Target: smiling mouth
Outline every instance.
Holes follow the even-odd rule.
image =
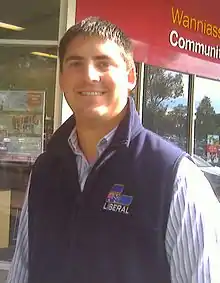
[[[82,96],[100,96],[104,95],[105,92],[95,91],[82,91],[84,92],[80,92],[78,93]]]

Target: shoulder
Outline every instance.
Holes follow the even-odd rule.
[[[187,153],[182,150],[182,149],[171,143],[166,140],[157,134],[147,129],[143,129],[137,137],[137,142],[139,149],[144,153],[143,156],[147,157],[145,158],[150,158],[156,162],[160,162],[159,161],[163,162],[168,165],[170,164],[171,166],[181,157],[185,155],[187,155]]]
[[[146,144],[150,144],[153,148],[161,148],[169,150],[177,150],[183,152],[179,147],[163,138],[163,137],[147,129],[143,128],[140,133],[140,139],[144,141],[145,141]]]
[[[189,158],[184,157],[179,164],[178,170],[177,171],[175,183],[178,189],[178,184],[182,183],[186,184],[184,186],[186,191],[193,199],[200,200],[205,196],[212,196],[215,194],[214,193],[211,186],[209,182],[202,171]]]
[[[32,171],[33,175],[36,170],[42,169],[41,172],[43,168],[47,167],[52,164],[53,165],[58,164],[59,160],[64,156],[68,155],[70,150],[68,140],[73,130],[75,125],[75,121],[73,115],[68,119],[55,131],[48,144],[45,151],[41,154],[38,157],[33,165]]]
[[[173,204],[177,206],[182,206],[185,214],[181,215],[186,218],[189,213],[189,217],[195,221],[199,218],[206,226],[211,225],[216,226],[219,220],[217,219],[220,211],[220,205],[217,199],[209,182],[202,171],[190,160],[187,158],[183,158],[179,164],[174,184]]]
[[[44,165],[48,165],[47,164],[49,160],[48,157],[47,159],[48,154],[46,150],[45,152],[41,153],[37,158],[32,167],[32,172],[31,177],[32,177],[36,170],[42,168],[43,168]]]
[[[68,139],[71,133],[75,126],[75,120],[73,115],[72,115],[55,131],[50,140],[47,146],[47,149],[52,150],[57,150],[62,146],[66,145],[68,143]]]
[[[61,162],[59,156],[54,152],[46,151],[44,152],[38,156],[35,162],[32,167],[31,173],[30,184],[30,188],[31,190],[33,186],[39,184],[37,185],[42,186],[45,182],[51,178],[51,176],[55,176],[53,178],[57,175],[59,171],[59,167]]]

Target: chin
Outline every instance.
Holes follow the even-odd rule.
[[[103,106],[91,107],[87,107],[85,110],[85,114],[89,114],[90,112],[90,115],[97,116],[105,116],[109,111],[109,110],[107,106],[105,106],[101,105]]]
[[[94,119],[99,118],[107,115],[106,111],[100,111],[96,109],[92,109],[86,108],[87,109],[83,108],[85,109],[79,109],[76,111],[75,112],[76,118],[81,119]]]
[[[85,113],[84,117],[86,117],[90,119],[100,119],[100,118],[108,116],[107,113],[102,113],[101,111],[101,113],[97,111],[87,111],[87,113]]]

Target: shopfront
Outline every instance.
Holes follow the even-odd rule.
[[[60,92],[58,82],[59,68],[57,56],[57,46],[60,38],[67,28],[75,22],[92,15],[103,17],[119,25],[132,38],[135,48],[134,52],[138,75],[138,84],[134,92],[137,107],[145,127],[150,129],[194,155],[196,164],[202,169],[211,183],[216,194],[220,198],[220,38],[220,19],[218,13],[220,5],[217,0],[212,1],[212,5],[208,5],[206,1],[173,1],[169,0],[145,1],[138,0],[134,3],[123,0],[118,1],[112,0],[110,6],[99,0],[57,0],[37,1],[29,0],[17,1],[9,0],[4,2],[0,15],[0,203],[0,263],[11,262],[15,247],[20,213],[24,198],[31,166],[36,158],[44,149],[53,132],[71,113]]]
[[[56,83],[57,49],[59,30],[60,0],[44,1],[17,1],[10,0],[2,2],[0,13],[0,270],[9,268],[7,263],[11,261],[13,255],[16,242],[19,218],[25,195],[28,179],[32,164],[36,158],[43,150],[53,131],[54,109]]]

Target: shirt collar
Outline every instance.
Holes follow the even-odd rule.
[[[77,134],[76,128],[75,126],[71,133],[68,139],[68,143],[72,150],[76,155],[82,155],[82,152],[79,146]],[[97,145],[97,153],[102,152],[108,147],[111,142],[116,131],[117,127],[112,130],[99,141]]]

